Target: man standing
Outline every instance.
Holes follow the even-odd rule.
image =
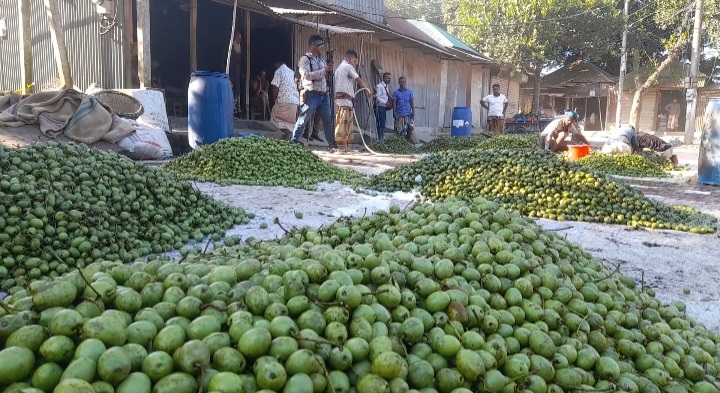
[[[297,120],[297,111],[300,104],[299,95],[295,82],[295,72],[289,68],[282,59],[278,59],[275,63],[276,70],[271,84],[272,88],[273,99],[275,103],[271,112],[271,124],[283,132],[285,140],[290,140]]]
[[[233,38],[230,62],[230,80],[232,85],[235,113],[238,116],[242,111],[244,101],[245,75],[245,63],[243,60],[243,46],[242,33],[236,31]]]
[[[505,130],[505,115],[508,105],[508,101],[505,95],[500,93],[500,85],[496,83],[492,87],[492,93],[481,100],[480,105],[488,111],[488,130],[494,132],[501,134],[504,134]]]
[[[540,135],[540,148],[546,150],[556,153],[568,150],[568,144],[565,140],[568,135],[572,136],[572,143],[581,142],[587,145],[590,144],[582,134],[578,126],[579,115],[577,113],[570,111],[562,118],[554,120],[546,126]]]
[[[326,64],[322,57],[321,49],[324,44],[322,37],[318,35],[312,35],[308,41],[309,51],[299,60],[298,67],[301,78],[304,98],[300,115],[295,125],[291,142],[302,145],[299,139],[305,130],[307,124],[313,117],[315,113],[319,113],[324,128],[325,136],[328,142],[328,151],[334,154],[337,150],[337,145],[334,138],[330,107],[330,99],[328,92],[327,75],[333,71],[332,63]]]
[[[679,103],[677,99],[673,99],[672,103],[665,106],[665,109],[668,113],[668,119],[667,126],[669,131],[673,132],[677,130],[679,123],[680,110],[681,108]]]
[[[335,138],[336,142],[342,145],[346,153],[350,152],[348,144],[352,136],[352,132],[354,113],[355,81],[363,88],[368,89],[364,91],[369,99],[372,95],[367,84],[361,79],[355,68],[358,62],[358,56],[356,51],[352,50],[347,50],[343,61],[335,71],[334,75],[335,89],[335,102],[337,107],[336,118]]]
[[[385,72],[382,76],[382,80],[376,87],[375,96],[376,94],[376,110],[377,126],[378,140],[380,141],[384,140],[384,133],[387,115],[387,111],[392,110],[393,106],[392,98],[390,95],[388,86],[391,80],[391,73]]]
[[[406,78],[403,76],[399,78],[399,89],[394,92],[393,97],[394,105],[395,129],[396,133],[400,136],[405,136],[408,141],[412,142],[412,135],[414,128],[414,119],[415,115],[414,100],[414,96],[412,90],[407,88]]]

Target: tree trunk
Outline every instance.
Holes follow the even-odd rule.
[[[634,94],[631,110],[630,111],[629,124],[638,129],[639,118],[641,106],[642,97],[646,90],[649,89],[667,67],[669,66],[677,59],[688,40],[687,36],[681,35],[678,39],[666,58],[648,78],[642,85],[636,85],[636,90]]]
[[[538,65],[535,66],[534,73],[533,99],[532,108],[532,113],[538,115],[540,110],[540,92],[541,82],[542,74],[541,76],[542,67]]]

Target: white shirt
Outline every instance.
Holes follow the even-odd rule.
[[[501,94],[497,96],[491,94],[482,99],[483,103],[484,101],[489,107],[488,116],[503,116],[503,112],[504,106],[508,101],[505,95]]]
[[[293,104],[298,105],[300,104],[299,95],[295,81],[295,72],[284,64],[275,71],[271,84],[279,89],[278,94],[277,103],[286,104]]]
[[[385,106],[389,99],[387,86],[389,86],[383,82],[380,82],[376,87],[376,98],[380,106]]]
[[[334,74],[335,90],[336,94],[341,92],[348,94],[353,97],[355,96],[355,81],[359,76],[353,65],[344,60],[337,68]],[[353,107],[352,101],[347,99],[335,99],[336,106],[342,106]]]

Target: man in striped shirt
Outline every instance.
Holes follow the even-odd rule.
[[[678,159],[673,150],[673,146],[662,139],[653,135],[645,133],[638,133],[637,136],[638,145],[640,150],[644,150],[651,151],[661,156],[670,160],[674,165],[678,166]]]

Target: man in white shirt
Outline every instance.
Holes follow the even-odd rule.
[[[382,76],[382,81],[377,85],[375,90],[376,100],[376,112],[377,126],[378,140],[380,141],[384,140],[384,133],[387,115],[387,111],[392,110],[393,106],[393,102],[389,92],[389,84],[391,80],[391,73],[385,72]]]
[[[287,66],[283,60],[279,59],[275,63],[276,70],[271,84],[274,103],[271,113],[270,123],[283,132],[286,140],[290,140],[297,120],[297,114],[300,103],[299,94],[295,81],[295,72]]]
[[[367,89],[365,92],[368,98],[372,97],[369,87],[360,77],[355,68],[358,62],[358,56],[356,51],[350,49],[345,52],[345,58],[335,71],[334,75],[335,97],[335,102],[337,107],[336,116],[335,141],[344,148],[345,153],[350,152],[348,144],[352,136],[352,131],[354,112],[355,82],[357,82],[361,87]]]
[[[487,96],[481,100],[480,105],[488,111],[488,130],[502,134],[505,132],[505,115],[508,104],[506,96],[500,93],[500,84],[495,84],[492,86],[493,94]]]

